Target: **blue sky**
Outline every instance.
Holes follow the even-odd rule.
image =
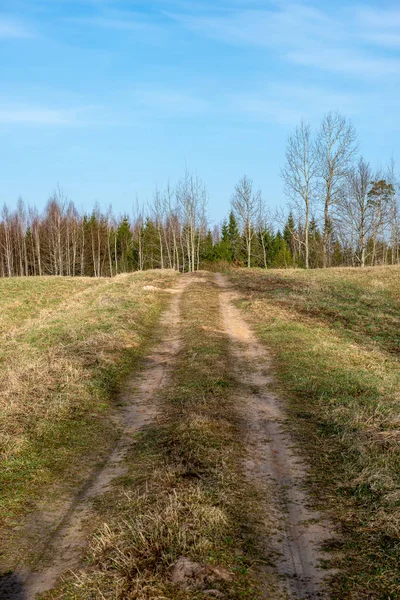
[[[42,207],[58,182],[79,207],[92,207],[95,202],[106,208],[111,202],[116,212],[129,212],[137,196],[142,203],[151,199],[154,187],[178,180],[186,166],[206,181],[209,190],[211,219],[218,222],[228,209],[230,195],[237,180],[246,172],[262,190],[267,204],[272,207],[285,202],[279,173],[284,159],[285,138],[303,116],[315,126],[326,111],[338,109],[352,120],[358,131],[363,154],[377,167],[399,156],[400,38],[400,6],[398,2],[299,2],[236,0],[193,1],[177,0],[0,0],[0,202],[15,203],[18,197]]]

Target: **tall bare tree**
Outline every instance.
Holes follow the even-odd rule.
[[[162,195],[157,188],[154,193],[152,209],[154,221],[155,228],[157,233],[158,242],[160,259],[160,265],[161,269],[164,269],[164,234],[165,229],[164,224],[164,208],[165,206]]]
[[[335,222],[351,246],[353,246],[356,260],[361,267],[364,267],[366,263],[368,242],[372,233],[374,210],[374,206],[369,196],[373,175],[370,165],[361,157],[356,165],[348,172],[347,185],[336,205],[335,218]]]
[[[231,200],[232,209],[241,228],[246,247],[247,267],[251,267],[252,246],[253,240],[256,233],[257,223],[259,223],[262,206],[261,190],[254,192],[253,187],[253,183],[251,179],[244,175],[235,187]]]
[[[198,177],[193,175],[187,171],[179,183],[176,191],[178,204],[183,226],[182,233],[184,240],[183,246],[186,248],[188,263],[188,270],[193,272],[199,269],[199,257],[198,246],[200,238],[204,236],[205,232],[207,197],[207,191],[205,185]]]
[[[285,193],[296,206],[304,216],[304,240],[300,241],[304,244],[305,258],[305,267],[309,269],[309,229],[311,205],[314,196],[318,171],[318,166],[316,146],[312,137],[312,133],[310,125],[302,120],[300,124],[288,139],[286,149],[286,162],[281,174],[285,185]]]
[[[3,207],[1,217],[2,215],[3,237],[3,250],[5,258],[6,268],[6,272],[8,277],[12,277],[14,275],[13,262],[13,247],[11,231],[11,223],[10,212],[7,206],[5,204]]]
[[[327,268],[329,260],[329,252],[331,237],[331,207],[340,200],[343,194],[352,163],[358,148],[356,132],[352,124],[337,111],[327,113],[323,119],[318,134],[316,144],[318,159],[318,173],[322,183],[321,188],[323,207],[323,267]]]
[[[393,187],[393,192],[388,213],[390,233],[391,257],[391,264],[400,264],[400,189],[400,184],[395,172],[395,163],[393,157],[388,165],[386,179],[389,184]]]

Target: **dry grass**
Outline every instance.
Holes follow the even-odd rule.
[[[400,596],[400,579],[398,567],[400,556],[400,378],[399,359],[400,267],[361,269],[336,269],[325,271],[240,271],[229,274],[242,297],[240,304],[274,355],[280,389],[289,398],[289,416],[311,466],[310,485],[319,501],[327,508],[338,522],[342,536],[339,546],[343,556],[339,566],[341,570],[333,582],[332,597],[358,599],[392,599]]]
[[[13,525],[33,502],[49,492],[49,486],[56,485],[57,495],[73,479],[75,487],[84,478],[88,465],[106,451],[117,435],[107,418],[112,407],[112,400],[121,381],[129,373],[149,342],[149,334],[170,294],[143,289],[144,285],[152,284],[158,287],[168,287],[176,276],[171,272],[150,272],[100,280],[86,279],[48,278],[5,280],[0,281],[1,314],[0,329],[3,333],[0,358],[0,448],[3,465],[0,477],[2,492],[0,519],[8,525]]]
[[[233,407],[231,379],[226,337],[221,331],[218,290],[206,277],[204,283],[193,283],[183,296],[183,345],[163,400],[164,411],[157,423],[143,431],[128,459],[130,473],[98,508],[104,524],[92,539],[88,567],[77,573],[60,588],[49,594],[49,598],[135,600],[190,600],[213,597],[204,593],[204,588],[176,586],[170,581],[171,567],[181,555],[199,563],[228,569],[232,579],[209,583],[215,592],[233,600],[255,600],[261,596],[253,580],[253,565],[259,558],[247,516],[252,513],[254,493],[244,481],[240,468],[241,458],[240,432]]]
[[[0,331],[2,335],[10,335],[14,329],[19,328],[25,321],[39,317],[45,318],[46,310],[50,311],[58,308],[62,303],[66,303],[79,294],[88,290],[93,290],[99,286],[103,287],[107,280],[90,278],[58,278],[52,277],[22,278],[1,278],[0,283]]]

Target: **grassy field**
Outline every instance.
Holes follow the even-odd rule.
[[[175,281],[176,274],[167,271],[119,276],[113,279],[21,278],[0,281],[0,330],[2,337],[0,352],[0,445],[2,464],[0,476],[1,501],[0,520],[3,524],[3,552],[7,553],[10,540],[9,528],[20,522],[21,515],[33,509],[36,502],[53,491],[59,497],[69,485],[76,489],[96,460],[100,459],[113,443],[117,434],[108,417],[119,385],[151,342],[151,333],[160,312],[167,302],[170,294],[144,287],[149,285],[165,288]]]
[[[245,480],[241,467],[242,453],[242,436],[232,393],[235,385],[229,362],[227,338],[224,334],[219,307],[219,292],[211,277],[203,274],[201,280],[192,284],[182,298],[182,347],[177,357],[169,384],[162,392],[162,413],[154,424],[144,430],[128,457],[129,471],[98,506],[102,525],[92,538],[87,567],[67,579],[66,583],[48,594],[46,598],[91,599],[152,600],[172,598],[176,600],[197,600],[208,597],[255,600],[262,597],[254,566],[260,560],[255,533],[248,515],[256,515],[255,493]],[[228,577],[208,587],[218,588],[209,597],[201,589],[179,588],[170,581],[170,566],[182,556],[224,570]]]
[[[119,387],[132,371],[143,377],[145,361],[140,362],[163,334],[169,345],[173,337],[168,327],[181,339],[180,349],[171,361],[169,378],[154,393],[159,415],[133,439],[126,461],[127,474],[114,481],[112,491],[96,499],[85,565],[44,597],[75,600],[95,598],[198,600],[205,597],[202,590],[175,586],[171,581],[171,566],[182,556],[213,569],[221,569],[224,576],[216,579],[216,596],[239,600],[280,596],[278,580],[269,567],[257,527],[264,521],[260,494],[244,471],[244,458],[249,451],[244,414],[240,412],[239,375],[232,361],[232,346],[220,308],[220,291],[212,274],[185,275],[178,295],[180,314],[176,324],[154,328],[171,295],[165,291],[178,281],[179,275],[167,271],[121,275],[113,279],[43,278],[0,280],[0,437],[2,462],[0,515],[2,553],[0,563],[15,564],[22,555],[29,565],[29,544],[21,543],[18,525],[39,506],[43,514],[53,498],[74,497],[95,467],[107,458],[120,433],[111,419]],[[337,526],[339,534],[331,544],[337,573],[332,577],[330,597],[335,600],[393,600],[400,597],[400,366],[400,267],[298,271],[233,270],[227,274],[238,296],[237,304],[273,358],[274,385],[288,412],[288,423],[310,468],[308,482],[316,506],[325,510]]]
[[[276,372],[276,385],[282,396],[288,398],[290,427],[294,430],[311,468],[309,482],[317,502],[327,510],[338,525],[340,536],[334,545],[340,552],[337,566],[341,568],[332,583],[332,598],[371,599],[392,599],[400,597],[400,407],[400,267],[319,270],[309,272],[290,270],[281,271],[239,270],[230,273],[231,280],[240,296],[239,305],[273,355]]]

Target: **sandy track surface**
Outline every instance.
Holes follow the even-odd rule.
[[[231,341],[232,366],[238,383],[237,394],[237,405],[242,417],[247,443],[248,454],[245,463],[245,468],[249,478],[260,491],[265,503],[263,510],[265,517],[263,530],[258,533],[268,561],[280,576],[283,597],[302,599],[323,598],[323,580],[327,573],[321,566],[321,561],[328,558],[320,547],[331,537],[332,528],[319,512],[313,510],[305,489],[306,468],[296,451],[293,441],[285,429],[285,413],[282,403],[271,390],[272,377],[268,352],[257,339],[233,302],[236,298],[223,275],[216,274],[216,281],[221,290],[220,300],[225,329]],[[267,590],[265,598],[271,598]]]
[[[102,466],[94,471],[90,477],[80,489],[73,500],[54,510],[34,515],[35,524],[30,525],[38,530],[43,527],[38,547],[35,564],[32,569],[28,569],[23,565],[19,565],[10,577],[3,577],[0,581],[0,598],[15,600],[32,600],[40,593],[50,590],[62,573],[79,565],[80,559],[87,540],[87,524],[92,513],[94,500],[109,490],[114,479],[124,475],[126,468],[124,460],[138,433],[143,427],[156,419],[158,411],[157,400],[157,392],[167,383],[168,375],[180,346],[179,326],[180,316],[180,297],[190,280],[181,279],[174,289],[169,290],[172,294],[172,300],[169,308],[163,315],[160,321],[160,341],[147,358],[143,369],[129,380],[117,400],[120,407],[113,417],[117,425],[122,431],[118,442]]]
[[[262,522],[257,524],[257,536],[266,563],[260,572],[260,579],[265,574],[265,581],[276,580],[279,590],[278,595],[272,594],[265,585],[265,599],[311,599],[324,598],[323,580],[327,573],[320,563],[327,558],[321,547],[332,535],[332,528],[320,513],[313,509],[305,489],[306,469],[286,428],[286,417],[283,403],[271,390],[271,367],[267,350],[258,340],[233,302],[236,298],[224,276],[216,273],[215,281],[220,291],[220,307],[225,333],[229,337],[232,373],[237,382],[235,393],[235,403],[242,427],[246,448],[246,456],[243,467],[251,485],[257,489],[261,504]],[[144,368],[132,376],[118,400],[119,408],[115,415],[116,424],[122,432],[117,444],[102,466],[94,471],[72,501],[55,510],[35,517],[45,525],[34,566],[31,570],[20,565],[11,576],[0,581],[0,597],[12,600],[32,600],[39,594],[52,589],[63,572],[79,567],[90,530],[88,524],[93,513],[93,502],[110,489],[114,480],[126,472],[126,456],[140,430],[157,419],[159,391],[168,383],[168,377],[180,348],[180,300],[187,286],[205,278],[181,277],[173,291],[171,305],[160,320],[159,341],[145,360]]]

